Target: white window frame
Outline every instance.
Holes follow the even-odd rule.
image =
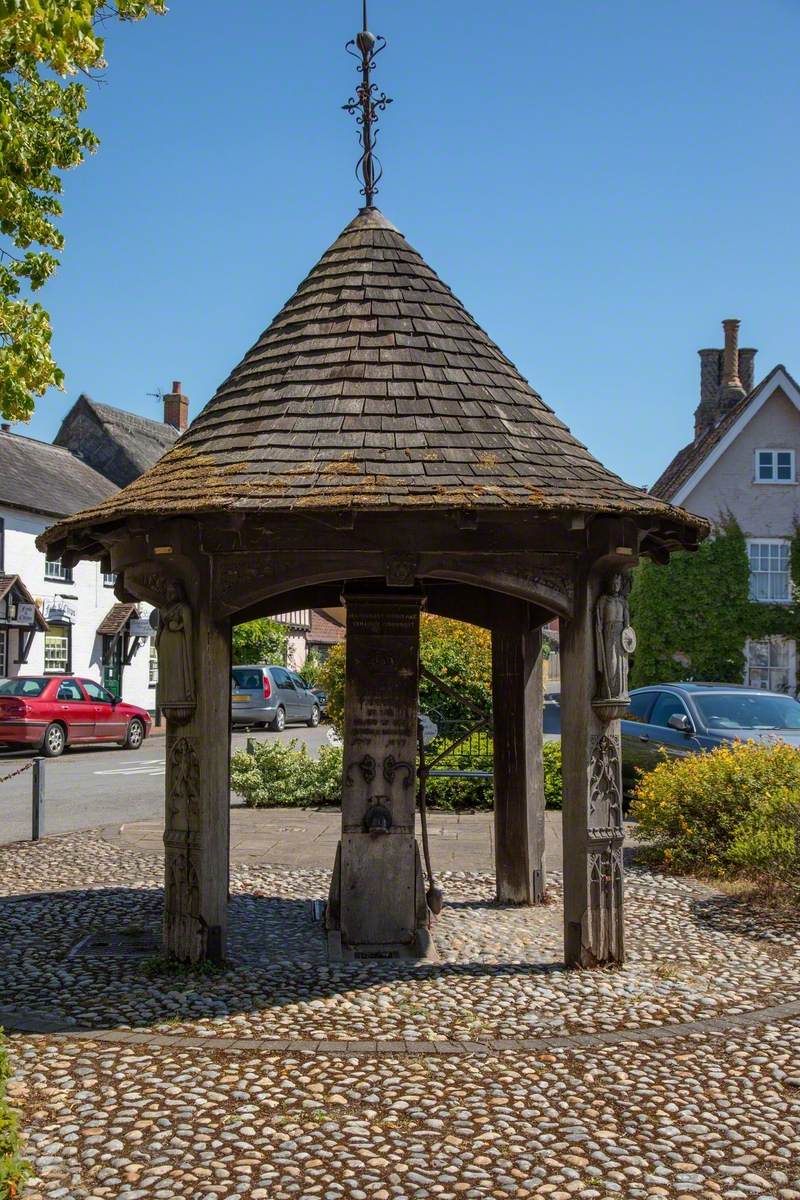
[[[8,630],[4,629],[0,629],[0,678],[5,678],[7,675],[8,659],[9,643]]]
[[[791,547],[789,539],[780,538],[755,537],[747,539],[748,563],[750,574],[749,599],[756,603],[790,604],[792,600],[791,557]],[[774,545],[786,547],[786,570],[787,594],[782,598],[764,597],[755,596],[753,588],[754,578],[751,549],[757,546],[772,546]],[[784,575],[783,571],[778,572],[766,571],[758,574],[766,574],[768,579],[775,575]]]
[[[754,461],[754,483],[761,485],[778,485],[785,486],[797,483],[795,453],[794,449],[763,447],[755,450]],[[777,478],[778,466],[778,454],[788,454],[790,458],[790,478],[786,479]],[[771,466],[773,474],[773,478],[764,478],[760,477],[761,465],[761,455],[771,455]]]
[[[111,573],[101,572],[102,583],[105,588],[114,588],[116,581],[116,573]]]
[[[63,566],[60,559],[52,560],[46,558],[45,565],[44,576],[46,580],[73,583],[73,577],[72,568],[67,568]]]
[[[148,670],[148,686],[151,688],[156,688],[158,683],[158,675],[159,667],[158,654],[155,643],[155,638],[150,639]]]
[[[751,681],[751,671],[767,671],[769,688],[763,690],[782,691],[773,685],[773,675],[780,671],[787,671],[787,694],[791,695],[795,692],[797,684],[797,650],[796,643],[793,639],[774,636],[762,638],[748,639],[745,646],[745,669],[743,682],[750,687],[759,687]],[[751,664],[751,647],[757,644],[766,644],[770,647],[769,658],[771,660],[772,647],[778,645],[785,646],[787,650],[787,663],[785,667],[774,665],[769,661],[767,667],[756,667]]]
[[[71,674],[71,652],[72,634],[71,627],[67,624],[59,624],[55,623],[45,632],[44,645],[44,674]],[[52,654],[48,655],[48,641],[51,645],[56,640],[63,644],[65,653],[56,660]]]

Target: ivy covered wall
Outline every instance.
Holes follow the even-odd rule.
[[[630,600],[632,620],[637,632],[638,643],[631,675],[632,687],[673,680],[700,680],[741,683],[745,669],[744,649],[747,638],[762,639],[771,635],[783,635],[800,640],[800,608],[796,597],[800,582],[800,534],[796,530],[791,545],[790,565],[795,598],[789,605],[756,603],[749,599],[749,566],[745,536],[734,520],[728,520],[694,553],[676,553],[665,567],[645,562],[635,570]]]

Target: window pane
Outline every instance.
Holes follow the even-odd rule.
[[[777,453],[777,478],[780,480],[791,480],[792,476],[792,456],[791,452],[785,451]]]
[[[751,667],[768,667],[770,656],[770,644],[765,641],[756,642],[750,641],[748,649],[748,660]]]
[[[150,639],[149,664],[149,686],[156,686],[158,679],[158,655],[154,639]]]
[[[758,478],[761,480],[771,480],[773,477],[773,453],[770,451],[761,451],[758,455]]]
[[[661,727],[667,727],[669,718],[674,715],[688,715],[685,706],[679,698],[669,693],[661,693],[656,702],[649,720],[649,724]]]
[[[44,665],[46,671],[57,672],[67,672],[69,668],[69,631],[68,627],[53,624],[45,635],[44,652]]]
[[[78,701],[85,702],[84,697],[79,687],[74,681],[69,680],[63,682],[60,686],[57,693],[57,700],[62,701]]]
[[[651,691],[631,695],[629,708],[624,714],[623,719],[630,721],[646,722],[649,711],[652,705],[655,693]]]
[[[49,579],[72,582],[72,569],[64,567],[60,560],[54,560],[46,559],[45,566],[45,577]]]
[[[749,544],[749,557],[751,573],[750,582],[750,596],[753,600],[767,602],[784,602],[790,599],[789,564],[789,547],[787,542],[754,542]]]

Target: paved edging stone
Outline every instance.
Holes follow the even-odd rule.
[[[64,1029],[62,1021],[47,1015],[0,1008],[0,1024],[7,1032],[47,1035],[67,1040],[81,1040],[160,1047],[205,1048],[227,1051],[259,1050],[267,1053],[394,1056],[413,1055],[466,1055],[593,1047],[611,1044],[659,1041],[726,1031],[738,1028],[771,1023],[800,1016],[800,1000],[748,1012],[675,1024],[594,1033],[534,1038],[479,1038],[473,1041],[419,1041],[407,1039],[389,1040],[382,1039],[349,1041],[335,1040],[250,1038],[232,1038],[213,1036],[167,1035],[144,1030],[100,1029]]]

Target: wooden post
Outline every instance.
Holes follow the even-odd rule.
[[[44,836],[45,822],[45,785],[46,759],[37,756],[33,761],[32,806],[32,841],[37,841]]]
[[[217,622],[211,619],[206,602],[193,608],[191,645],[194,670],[195,708],[188,720],[175,721],[167,710],[166,759],[165,886],[164,945],[165,953],[187,963],[203,960],[219,961],[224,957],[227,914],[229,851],[230,674],[231,670],[230,621]]]
[[[525,601],[505,600],[502,619],[492,633],[492,666],[494,769],[494,815],[497,900],[502,903],[534,904],[543,902],[545,885],[544,857],[545,841],[543,757],[543,710],[542,629],[531,630],[529,609]]]
[[[428,918],[415,831],[419,629],[421,597],[412,593],[396,595],[352,595],[347,597],[346,684],[342,837],[334,873],[327,918],[331,953],[382,954],[425,953]]]
[[[561,623],[561,734],[564,790],[563,813],[565,960],[568,965],[589,967],[624,961],[622,825],[622,797],[619,720],[603,721],[592,708],[597,682],[595,647],[595,606],[601,583],[596,576],[579,579],[576,588],[574,617]]]

